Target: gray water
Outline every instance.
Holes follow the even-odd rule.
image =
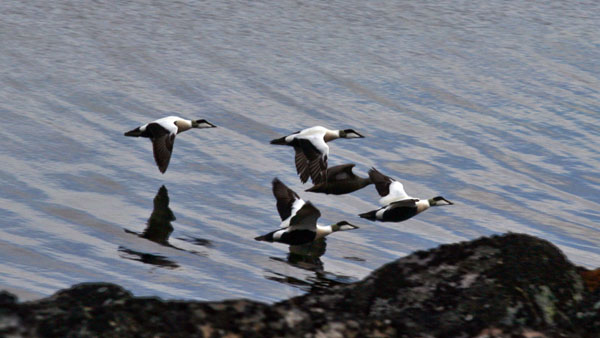
[[[339,1],[215,2],[81,1],[5,1],[0,2],[0,164],[0,286],[26,300],[39,298],[79,282],[100,281],[117,283],[139,295],[181,299],[214,300],[239,297],[272,302],[303,293],[312,288],[359,280],[379,266],[417,250],[509,231],[527,233],[553,241],[574,263],[593,268],[600,265],[600,114],[600,6],[597,1]],[[372,186],[346,196],[329,196],[306,192],[295,173],[292,148],[267,144],[272,139],[316,124],[335,129],[355,128],[367,138],[330,142],[330,166],[352,162],[363,177],[371,166],[403,182],[409,195],[426,198],[441,194],[456,205],[433,209],[403,223],[372,223],[356,215],[376,208],[379,197]],[[276,229],[280,222],[269,182],[276,176],[320,209],[325,225],[345,219],[362,229],[334,234],[315,246],[316,256],[309,260],[288,252],[286,245],[257,242],[252,238]],[[124,137],[122,132],[171,113],[193,119],[206,118],[219,128],[192,130],[178,136],[168,171],[162,176],[154,164],[149,140]]]

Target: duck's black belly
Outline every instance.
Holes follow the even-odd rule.
[[[313,241],[316,237],[316,232],[309,230],[293,230],[295,231],[286,232],[280,237],[279,242],[292,245],[299,245],[308,243]]]
[[[387,210],[383,213],[383,219],[380,221],[389,222],[399,222],[404,221],[416,215],[417,213],[417,207],[401,206],[403,207],[399,207],[391,208]]]

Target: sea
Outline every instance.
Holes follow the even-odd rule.
[[[27,1],[5,0],[0,2],[0,286],[24,301],[39,299],[81,282],[117,283],[138,296],[156,296],[164,299],[213,300],[244,298],[271,303],[318,289],[359,281],[381,266],[418,250],[510,232],[530,234],[552,242],[575,264],[591,269],[600,265],[600,1],[408,1],[404,0],[158,1]],[[312,184],[301,184],[294,167],[294,148],[269,144],[270,140],[313,126],[356,130],[366,138],[330,141],[329,166],[355,163],[354,172],[363,178],[372,167],[403,183],[408,194],[422,199],[442,195],[455,205],[433,208],[402,223],[371,222],[357,215],[378,208],[379,195],[372,185],[351,194],[337,196],[305,192]],[[276,177],[321,211],[320,223],[326,225],[345,220],[361,228],[337,233],[301,249],[253,239],[278,228],[281,222],[270,186]],[[168,115],[207,120],[218,128],[189,130],[177,136],[169,169],[161,175],[154,162],[150,140],[123,136],[128,130]]]

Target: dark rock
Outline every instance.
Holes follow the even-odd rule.
[[[0,291],[0,307],[4,307],[9,306],[16,303],[17,301],[17,297],[13,295],[8,292],[4,291]]]
[[[156,298],[137,298],[118,286],[109,284],[80,284],[39,301],[19,304],[6,293],[0,294],[0,334],[72,337],[120,337],[124,336],[155,337],[187,337],[191,336],[218,337],[225,335],[251,337],[284,336],[362,337],[368,336],[429,337],[600,337],[600,291],[586,289],[582,280],[582,271],[569,262],[557,248],[548,242],[528,235],[508,234],[440,247],[429,251],[421,251],[383,266],[361,282],[335,286],[326,292],[314,292],[272,305],[246,300],[232,300],[217,302],[164,301]]]
[[[582,278],[585,286],[587,287],[590,292],[595,292],[593,291],[597,290],[600,285],[600,269],[590,270],[586,269],[582,267],[578,267],[578,271]]]
[[[17,302],[17,297],[5,291],[0,291],[0,338],[10,334],[16,334],[21,332],[20,327],[22,326],[18,315],[19,304],[18,306]]]

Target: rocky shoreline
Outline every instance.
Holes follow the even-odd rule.
[[[596,287],[600,279],[600,273],[578,267],[569,262],[559,249],[547,241],[528,235],[510,233],[499,236],[485,237],[467,242],[445,245],[426,251],[419,251],[383,266],[361,281],[324,290],[315,290],[307,294],[274,304],[267,304],[244,299],[213,302],[181,301],[167,301],[156,298],[135,297],[128,291],[114,284],[98,283],[79,284],[38,301],[19,303],[11,293],[0,292],[0,336],[13,337],[47,336],[52,337],[264,337],[549,337],[600,337],[600,292]]]

